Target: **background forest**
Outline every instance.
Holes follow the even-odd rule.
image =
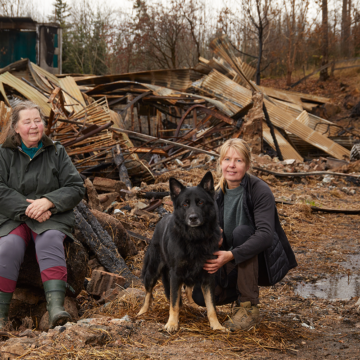
[[[52,5],[51,15],[42,15],[40,6],[25,0],[0,0],[0,16],[31,16],[38,21],[57,22],[63,27],[63,73],[99,74],[122,73],[153,69],[182,68],[195,66],[200,56],[209,59],[212,55],[208,45],[212,39],[222,34],[227,34],[243,60],[257,68],[257,82],[260,83],[260,77],[285,77],[288,85],[325,63],[342,59],[351,59],[360,55],[360,0],[250,0],[216,1],[216,6],[205,0],[168,0],[164,1],[142,0],[128,1],[127,5],[122,8],[111,6],[106,2],[86,0],[77,1],[57,0]]]

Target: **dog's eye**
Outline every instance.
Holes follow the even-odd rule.
[[[204,202],[200,200],[198,203],[198,205],[203,205],[204,203]]]
[[[184,202],[183,205],[184,207],[188,207],[189,205],[189,203],[188,202]]]

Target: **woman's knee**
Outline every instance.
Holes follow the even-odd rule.
[[[22,262],[25,254],[26,246],[26,245],[23,239],[19,236],[10,234],[4,237],[0,238],[0,263],[4,264],[3,259],[9,260],[11,259]]]
[[[246,225],[240,225],[234,229],[233,234],[233,246],[236,247],[241,245],[247,241],[254,233],[254,229],[250,226]]]
[[[66,235],[56,230],[49,230],[37,236],[35,240],[35,244],[36,252],[40,267],[41,271],[47,268],[59,266],[66,266],[66,262],[64,249],[63,242]]]

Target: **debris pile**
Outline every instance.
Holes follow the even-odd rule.
[[[46,135],[63,145],[83,178],[87,193],[86,199],[74,209],[76,219],[75,242],[66,246],[68,281],[76,293],[67,293],[66,308],[73,316],[73,322],[51,330],[47,329],[47,311],[33,246],[28,247],[11,307],[9,328],[0,334],[5,341],[0,343],[2,357],[8,359],[20,356],[26,359],[104,358],[117,359],[120,351],[124,358],[178,358],[179,346],[187,358],[232,357],[239,352],[244,359],[264,355],[267,350],[294,354],[308,342],[321,337],[321,327],[333,327],[332,321],[353,311],[355,321],[359,321],[354,299],[339,310],[328,302],[317,303],[316,311],[312,312],[310,299],[305,300],[295,293],[296,283],[315,281],[333,272],[349,274],[340,264],[353,252],[354,232],[359,230],[360,196],[360,160],[350,162],[350,149],[359,137],[357,130],[344,128],[309,112],[314,106],[330,104],[328,98],[257,86],[252,80],[255,71],[235,55],[227,38],[222,36],[210,43],[215,56],[212,60],[201,59],[194,69],[148,71],[130,74],[99,76],[67,75],[54,76],[26,59],[17,62],[0,71],[0,130],[8,124],[12,109],[20,100],[29,99],[40,106],[46,119]],[[275,197],[281,222],[295,251],[299,264],[277,287],[261,290],[263,319],[260,325],[247,333],[219,334],[209,329],[204,309],[193,309],[185,305],[180,312],[182,328],[173,335],[160,331],[168,315],[168,304],[159,285],[156,289],[152,311],[140,318],[135,318],[144,297],[140,279],[143,257],[158,221],[173,210],[168,184],[169,177],[179,178],[185,186],[197,185],[208,170],[212,170],[216,183],[219,179],[216,171],[219,147],[226,139],[240,137],[248,141],[254,154],[251,172],[260,177],[271,187]],[[218,307],[220,321],[225,321],[232,311],[230,306]]]

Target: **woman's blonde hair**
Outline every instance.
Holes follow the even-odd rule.
[[[220,150],[220,156],[218,162],[218,172],[222,175],[216,188],[217,189],[220,187],[224,194],[225,192],[226,181],[222,173],[221,164],[227,153],[230,149],[234,149],[235,151],[239,153],[245,162],[247,168],[250,168],[251,164],[251,153],[250,148],[244,140],[236,138],[237,139],[230,139],[225,142],[222,146]]]
[[[5,128],[6,129],[1,129],[0,140],[0,144],[2,144],[9,138],[13,137],[17,145],[21,145],[21,139],[20,135],[15,132],[18,122],[20,119],[20,112],[23,110],[30,110],[34,109],[38,110],[41,118],[45,126],[44,117],[41,110],[40,106],[30,101],[22,101],[15,106],[12,110],[12,112],[10,120]]]

